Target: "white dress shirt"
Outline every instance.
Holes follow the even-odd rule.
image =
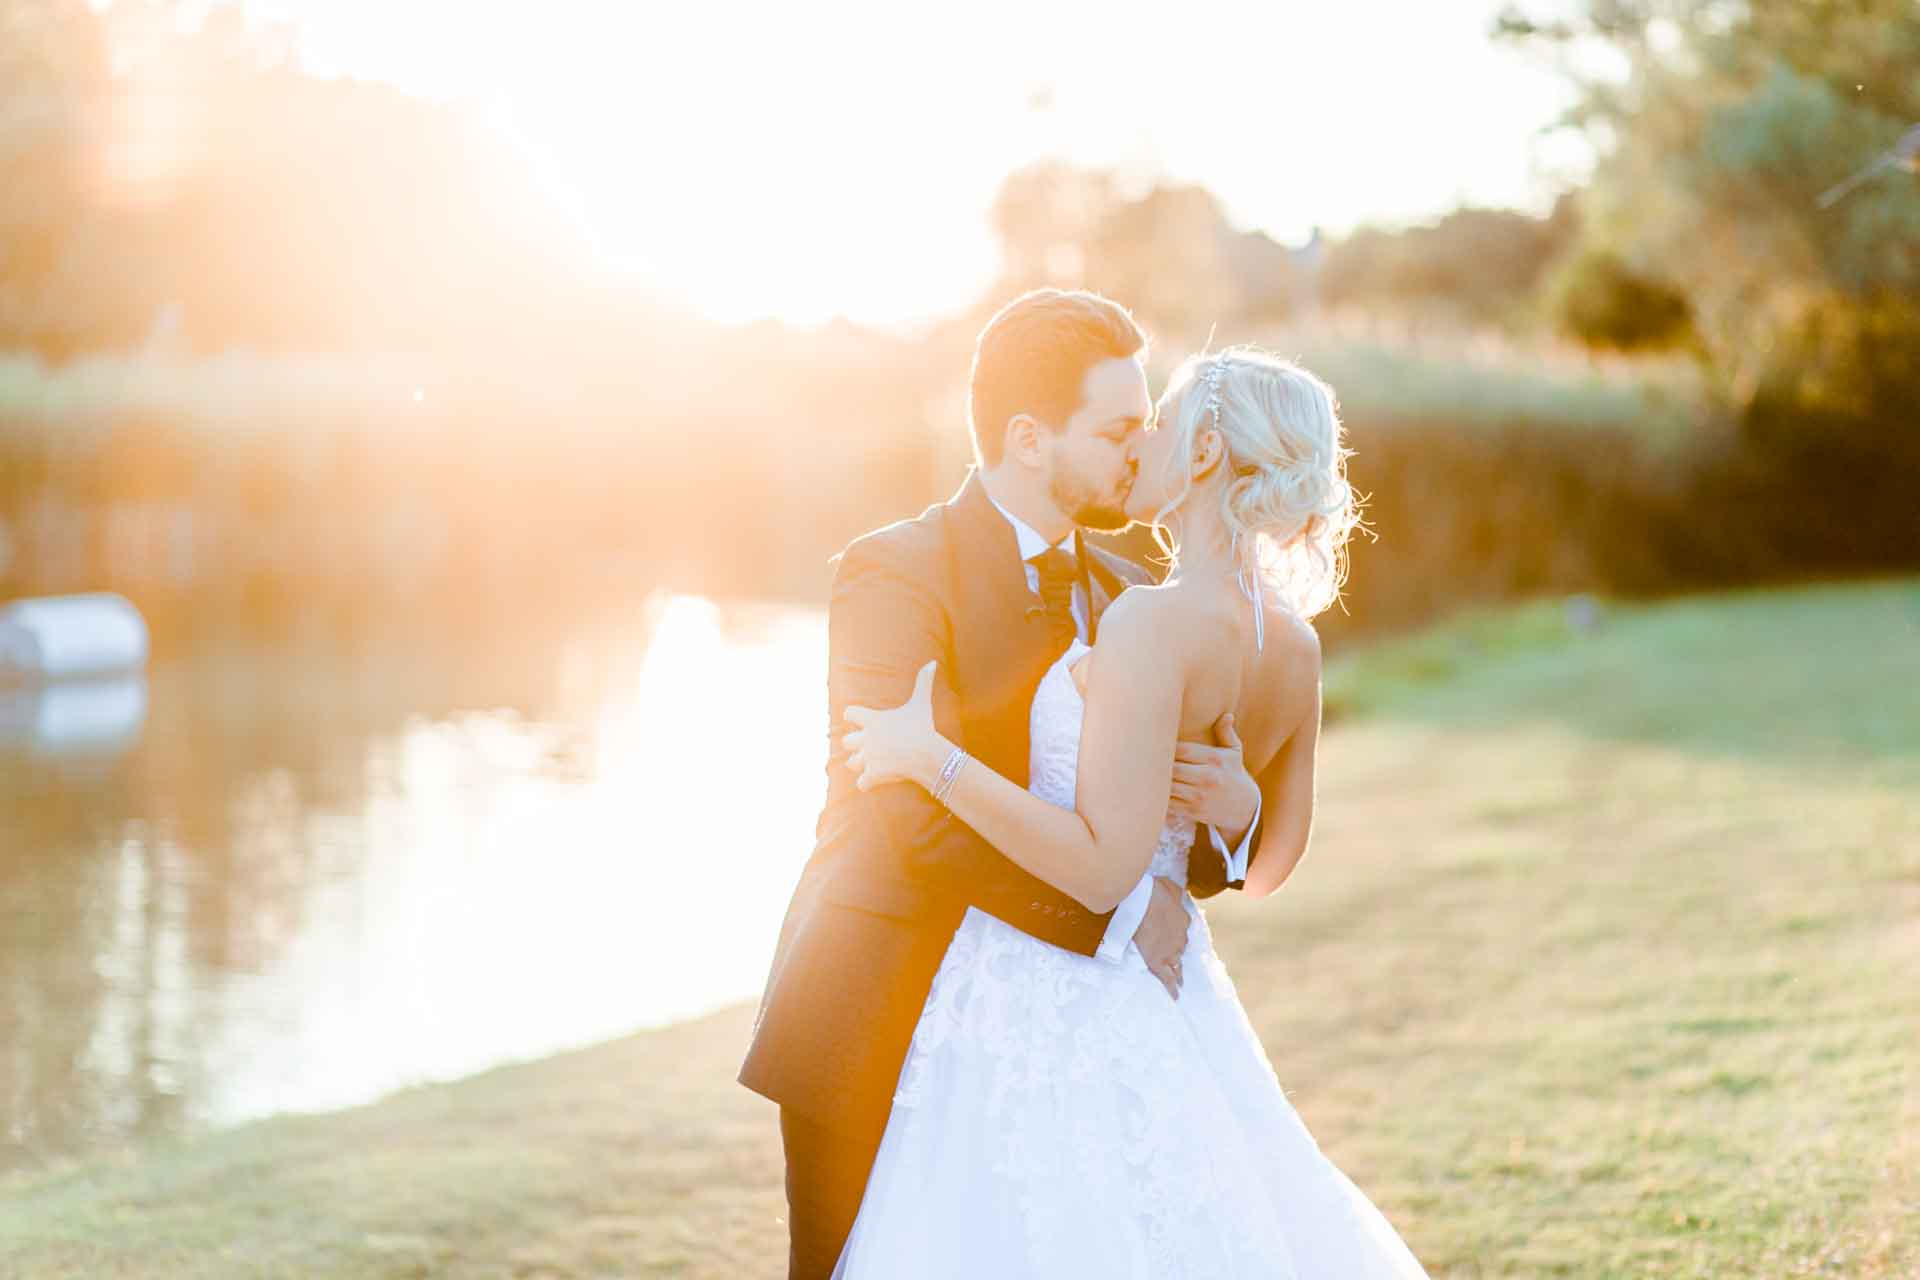
[[[1145,874],[1115,909],[1096,955],[1107,962],[1119,963],[1150,906],[1153,884],[1152,874]],[[1039,570],[1032,560],[1053,546],[1037,531],[989,495],[989,499],[1013,527],[1030,590],[1039,595]],[[1227,865],[1227,881],[1244,880],[1251,851],[1251,838],[1260,810],[1257,802],[1254,822],[1237,850],[1229,851],[1223,838],[1214,827],[1208,827],[1214,846]],[[1075,580],[1071,608],[1078,636],[1084,643],[1089,639],[1089,607],[1084,580]],[[1057,547],[1071,555],[1077,555],[1076,531],[1070,530]]]
[[[1040,589],[1039,570],[1033,560],[1054,545],[1047,542],[1041,534],[1002,505],[989,494],[989,499],[1013,527],[1029,588],[1037,597]],[[1085,582],[1077,577],[1072,591],[1071,610],[1079,638],[1084,642],[1089,638],[1088,603]],[[1071,528],[1066,536],[1057,544],[1058,548],[1077,560],[1077,532]]]

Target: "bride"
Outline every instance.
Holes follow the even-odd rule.
[[[835,1277],[1390,1277],[1425,1275],[1383,1216],[1322,1153],[1285,1097],[1200,918],[1191,928],[1176,999],[1132,949],[1120,967],[1052,947],[971,908],[951,941],[918,1022],[883,1139]],[[929,702],[934,663],[921,670],[910,701],[892,710],[849,708],[846,741],[861,787],[919,784],[1014,861],[1096,911],[1110,910],[1147,871],[1183,885],[1193,822],[1168,811],[1177,741],[1205,738],[1218,717],[1232,712],[1268,821],[1244,888],[1261,897],[1281,886],[1308,846],[1320,705],[1318,640],[1307,619],[1330,604],[1340,585],[1345,540],[1357,519],[1332,391],[1311,373],[1253,349],[1237,348],[1189,361],[1163,397],[1142,448],[1128,515],[1151,522],[1175,569],[1165,584],[1129,589],[1106,612],[1096,647],[1075,641],[1042,680],[1032,704],[1030,791],[1005,780],[936,732]]]

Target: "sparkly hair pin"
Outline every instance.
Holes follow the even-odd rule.
[[[1202,410],[1202,415],[1211,415],[1215,427],[1219,426],[1221,407],[1221,382],[1226,370],[1226,357],[1222,355],[1212,358],[1201,375],[1201,381],[1205,391]]]

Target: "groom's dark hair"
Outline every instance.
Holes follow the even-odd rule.
[[[1045,288],[1024,293],[1001,308],[978,334],[969,387],[968,417],[976,454],[983,466],[996,466],[1003,457],[1007,422],[1023,412],[1058,430],[1081,404],[1087,372],[1102,360],[1132,357],[1148,344],[1144,333],[1124,306],[1096,293]]]

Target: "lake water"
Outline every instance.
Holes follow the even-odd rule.
[[[597,621],[355,653],[336,643],[204,655],[152,669],[144,679],[0,695],[0,1166],[28,1164],[145,1137],[356,1104],[416,1082],[447,1079],[670,1022],[758,993],[786,899],[806,855],[824,783],[825,617],[815,612],[657,595]]]

